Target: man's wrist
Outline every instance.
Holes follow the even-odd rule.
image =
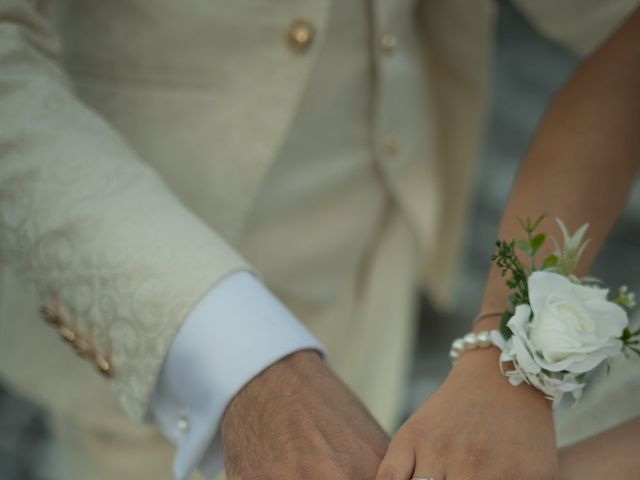
[[[222,422],[223,429],[228,418],[244,411],[245,405],[249,408],[255,408],[256,404],[260,404],[263,399],[270,398],[273,392],[286,395],[288,391],[300,388],[313,376],[327,369],[323,356],[316,350],[306,349],[289,354],[266,368],[247,383],[233,398],[225,411]]]
[[[292,377],[304,377],[312,374],[320,368],[324,368],[327,364],[318,350],[304,349],[292,353],[275,362],[264,370],[248,383],[245,387],[249,386],[255,382],[269,384],[270,382],[279,383],[283,378]]]
[[[168,352],[157,382],[151,407],[154,420],[160,429],[177,447],[174,468],[176,478],[187,478],[194,469],[198,468],[208,477],[214,475],[223,468],[223,455],[220,428],[223,416],[235,395],[262,371],[293,352],[313,349],[323,352],[321,344],[252,273],[240,270],[226,276],[206,293],[185,319]]]
[[[280,367],[287,366],[287,368],[294,368],[298,370],[302,370],[314,366],[316,367],[320,365],[325,366],[326,363],[322,355],[318,350],[310,349],[305,349],[293,353],[285,357],[275,364],[273,365],[275,366],[279,365]]]

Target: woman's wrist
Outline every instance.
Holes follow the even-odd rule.
[[[498,348],[494,346],[486,349],[478,349],[466,352],[465,354],[460,356],[459,360],[453,365],[453,370],[458,370],[473,371],[477,373],[482,373],[488,375],[502,376],[499,369],[499,361],[500,352]]]
[[[476,385],[481,384],[488,390],[501,392],[500,394],[512,395],[521,399],[531,398],[533,401],[542,402],[552,411],[552,402],[547,399],[541,391],[532,386],[525,383],[514,387],[502,373],[499,366],[500,350],[496,347],[492,347],[485,349],[479,349],[468,352],[460,357],[459,361],[454,365],[450,374],[453,377],[468,384],[471,389]]]
[[[501,318],[504,311],[499,311],[495,310],[490,312],[482,313],[476,317],[472,325],[472,332],[478,333],[484,331],[498,330],[500,328]]]

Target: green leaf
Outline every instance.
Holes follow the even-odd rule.
[[[536,219],[534,223],[531,227],[531,231],[535,230],[546,217],[547,213],[543,213]]]
[[[525,222],[522,218],[518,217],[517,218],[517,219],[521,227],[525,232],[529,232],[530,219],[528,217],[526,223]]]
[[[544,260],[541,266],[542,270],[549,268],[554,267],[557,265],[559,258],[555,255],[551,255]]]
[[[513,332],[508,328],[507,324],[511,317],[512,317],[513,313],[509,311],[505,311],[502,315],[500,325],[500,329],[499,329],[502,336],[507,340],[511,338],[513,334]]]
[[[525,253],[529,254],[531,253],[530,244],[526,239],[518,239],[515,244],[517,248]]]
[[[529,246],[534,252],[538,250],[542,245],[544,242],[546,238],[546,234],[544,233],[540,233],[532,238],[529,242]]]

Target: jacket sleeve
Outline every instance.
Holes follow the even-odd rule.
[[[561,1],[551,0],[513,0],[513,4],[523,13],[540,33],[578,54],[583,55],[587,54],[595,48],[620,25],[627,15],[640,4],[637,0],[565,0]]]
[[[25,0],[0,0],[0,261],[36,285],[45,312],[58,329],[74,326],[67,338],[88,351],[109,378],[125,410],[135,419],[145,419],[156,377],[174,335],[188,312],[217,281],[232,271],[250,268],[236,252],[181,204],[158,175],[134,154],[123,139],[106,122],[75,98],[59,62],[60,51],[56,37],[35,3]]]

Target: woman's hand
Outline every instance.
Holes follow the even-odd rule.
[[[379,469],[377,480],[406,480],[416,477],[438,480],[498,480],[507,479],[530,480],[550,480],[558,478],[558,462],[551,405],[539,391],[527,385],[513,387],[499,371],[497,348],[475,350],[464,353],[443,384],[419,408],[395,434]]]

